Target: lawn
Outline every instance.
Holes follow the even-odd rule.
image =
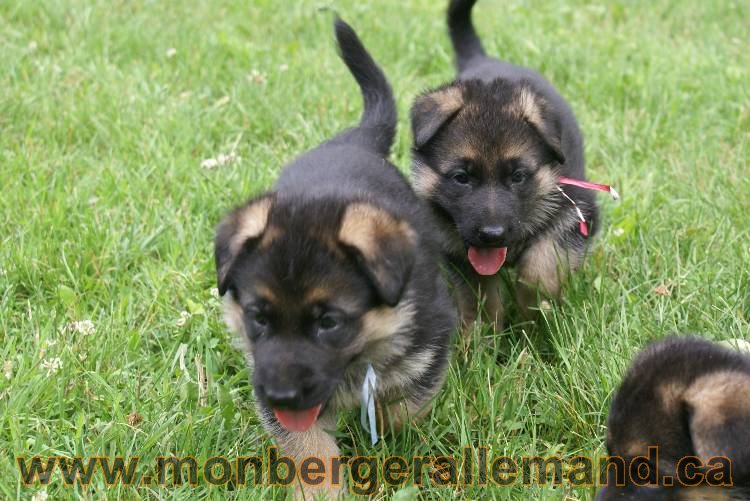
[[[66,486],[56,471],[49,486],[23,486],[15,461],[16,456],[139,456],[144,474],[161,454],[206,458],[261,454],[270,443],[258,425],[243,357],[221,321],[219,300],[214,296],[213,228],[227,209],[270,186],[283,163],[357,120],[362,107],[356,86],[334,51],[331,9],[351,23],[389,76],[397,96],[401,118],[393,162],[408,172],[410,137],[407,111],[416,93],[452,78],[451,52],[444,29],[443,1],[203,1],[7,0],[0,3],[0,244],[0,499],[86,498],[282,498],[285,489],[210,485],[201,477],[196,487],[106,486],[100,474],[87,486]],[[343,452],[352,455],[460,455],[463,446],[488,446],[491,456],[602,456],[609,400],[632,356],[646,343],[675,331],[699,333],[709,339],[750,338],[750,27],[750,5],[740,0],[616,0],[595,4],[581,0],[480,0],[475,18],[489,53],[541,70],[573,105],[585,134],[589,179],[613,184],[623,197],[620,203],[601,197],[603,223],[584,270],[573,279],[563,299],[536,326],[517,322],[501,333],[481,328],[455,343],[448,379],[429,416],[419,425],[391,434],[372,447],[355,410],[338,423]],[[510,487],[422,487],[423,498],[591,499],[593,487]],[[401,490],[380,487],[376,496],[409,499],[421,492],[409,483]]]

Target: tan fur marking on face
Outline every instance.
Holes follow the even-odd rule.
[[[416,234],[407,222],[398,220],[383,210],[366,203],[355,203],[348,206],[345,212],[339,232],[339,241],[358,249],[366,260],[374,260],[378,255],[381,243],[397,235],[404,235],[413,242],[416,241]]]
[[[409,301],[392,308],[385,306],[370,311],[364,314],[362,318],[362,326],[359,340],[366,344],[388,338],[400,332],[410,324],[415,314],[413,305]]]
[[[558,178],[550,166],[544,165],[537,170],[534,177],[535,177],[537,184],[537,199],[545,199],[550,193],[557,191]]]
[[[224,296],[222,304],[224,320],[230,331],[244,337],[245,330],[243,317],[244,317],[243,311],[241,307],[235,299],[232,293],[230,291]]]
[[[503,145],[503,146],[499,154],[499,156],[502,160],[507,161],[512,159],[516,159],[526,155],[529,150],[529,145],[526,141],[518,142],[514,141]]]
[[[473,161],[476,161],[480,156],[480,151],[472,144],[468,142],[462,142],[451,146],[452,150],[455,156]]]
[[[750,401],[747,397],[750,393],[750,376],[743,373],[731,371],[721,371],[700,377],[687,388],[684,393],[684,399],[693,409],[691,424],[694,446],[699,456],[704,459],[713,456],[724,455],[726,451],[721,450],[721,445],[712,438],[728,419],[744,419],[750,422]]]
[[[413,176],[413,187],[416,194],[423,198],[430,198],[441,181],[440,176],[431,168],[425,165],[419,165]]]
[[[269,212],[274,201],[270,198],[264,198],[242,209],[237,214],[237,229],[229,243],[229,248],[232,254],[237,254],[244,243],[249,239],[258,237],[264,232],[267,222]]]
[[[257,296],[270,303],[279,303],[278,297],[276,295],[273,290],[266,286],[261,284],[255,285],[255,293]]]
[[[315,287],[306,292],[302,301],[307,304],[321,303],[329,301],[333,296],[332,291],[326,288],[320,287]]]

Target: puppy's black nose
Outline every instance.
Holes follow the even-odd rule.
[[[270,406],[274,408],[284,408],[295,407],[299,402],[301,398],[301,391],[299,388],[290,386],[275,386],[272,385],[263,387],[263,392]]]
[[[481,243],[489,245],[493,245],[500,244],[504,238],[505,232],[505,228],[502,226],[487,226],[478,229],[478,238]]]

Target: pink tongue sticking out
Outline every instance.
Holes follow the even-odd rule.
[[[321,404],[305,410],[300,411],[284,410],[274,409],[274,413],[277,419],[284,428],[291,432],[305,432],[313,425],[317,418],[321,408]]]
[[[507,247],[495,248],[482,248],[470,247],[468,253],[468,259],[475,270],[478,274],[487,276],[496,274],[505,262],[507,251]]]

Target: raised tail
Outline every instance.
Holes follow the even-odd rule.
[[[347,138],[356,139],[358,143],[368,146],[384,156],[388,155],[395,136],[397,121],[397,109],[391,88],[384,74],[367,51],[353,28],[341,19],[337,17],[334,23],[335,33],[341,57],[356,80],[360,87],[364,103],[364,110],[358,127],[343,134]]]
[[[447,21],[449,30],[449,34],[453,45],[456,59],[456,65],[459,71],[466,69],[473,58],[485,55],[484,49],[472,23],[471,12],[476,0],[451,0],[448,8]]]

